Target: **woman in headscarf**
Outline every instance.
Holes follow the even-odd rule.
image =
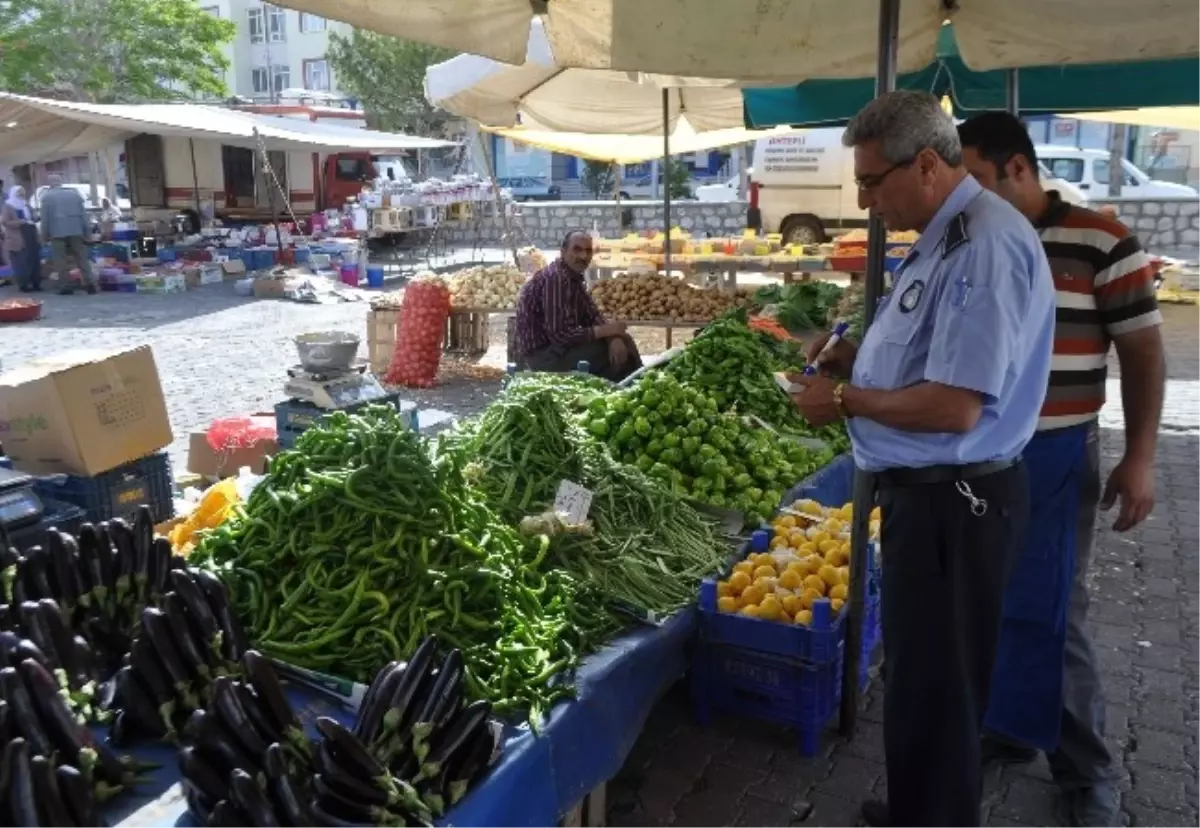
[[[40,255],[40,245],[36,226],[33,221],[32,212],[25,199],[25,189],[19,185],[10,189],[7,199],[0,208],[0,225],[3,229],[3,243],[13,270],[15,280],[22,292],[41,291]]]

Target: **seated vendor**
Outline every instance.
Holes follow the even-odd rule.
[[[586,361],[590,373],[615,381],[621,380],[643,366],[638,352],[623,323],[606,323],[586,289],[584,273],[592,260],[592,238],[585,231],[572,231],[564,238],[559,259],[538,272],[522,287],[516,303],[516,345],[524,368],[535,371],[558,372],[574,371],[580,361]]]

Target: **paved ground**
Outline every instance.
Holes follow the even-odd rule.
[[[1158,467],[1159,505],[1145,527],[1124,537],[1101,531],[1093,573],[1093,625],[1109,699],[1109,737],[1125,769],[1124,812],[1132,825],[1197,825],[1198,632],[1198,450],[1200,446],[1200,378],[1196,307],[1166,306],[1170,377]],[[692,724],[685,691],[679,686],[654,711],[624,770],[609,788],[610,820],[614,825],[853,825],[860,800],[871,793],[884,793],[880,694],[875,686],[865,695],[858,734],[848,742],[830,735],[817,759],[800,759],[791,734],[744,719],[723,719],[704,730]],[[141,295],[47,296],[45,318],[36,324],[0,327],[0,361],[6,369],[33,357],[76,348],[152,345],[176,436],[171,452],[177,468],[185,466],[187,433],[222,415],[269,410],[279,399],[285,369],[296,361],[291,337],[307,330],[339,329],[363,333],[366,303],[312,306],[240,299],[224,284],[166,298]],[[1051,825],[1053,792],[1044,761],[1032,766],[992,774],[987,781],[987,818],[991,825]],[[479,410],[497,386],[457,380],[409,397],[459,414]],[[1119,395],[1114,382],[1103,423],[1106,461],[1110,467],[1121,450]],[[495,326],[489,363],[503,363],[500,325]],[[646,339],[642,348],[651,353],[659,343]]]

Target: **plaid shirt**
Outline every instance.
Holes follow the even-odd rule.
[[[587,290],[583,275],[573,271],[559,259],[535,274],[521,289],[516,304],[516,334],[518,351],[523,355],[528,355],[552,346],[567,347],[592,341],[592,327],[604,324],[604,320]]]

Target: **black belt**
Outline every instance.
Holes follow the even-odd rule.
[[[918,468],[898,468],[883,470],[874,474],[877,487],[888,488],[918,486],[939,483],[972,480],[1010,469],[1020,464],[1022,458],[1018,457],[1009,459],[961,465],[940,465]]]

